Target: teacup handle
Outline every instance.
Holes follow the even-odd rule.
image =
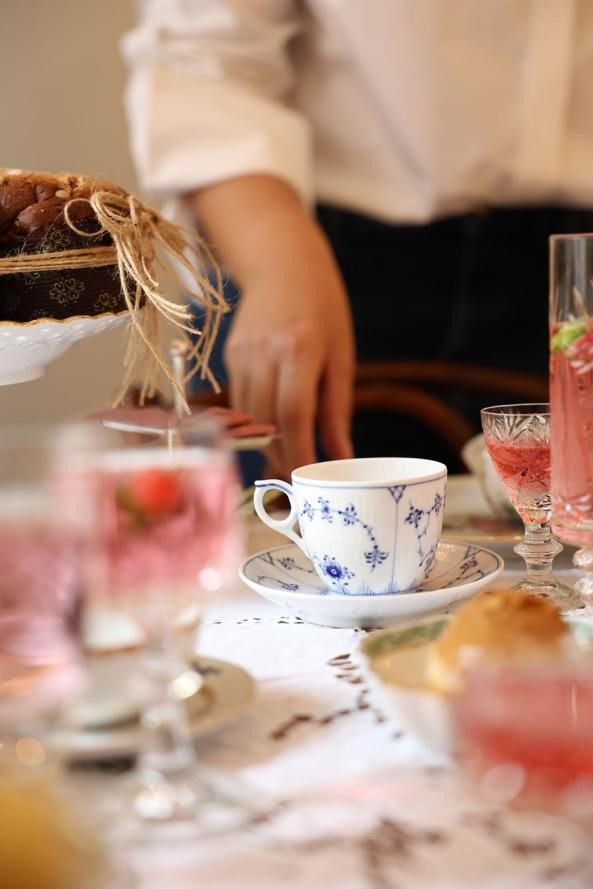
[[[293,487],[288,483],[277,479],[255,480],[254,503],[254,508],[257,515],[267,526],[289,538],[309,557],[308,551],[302,538],[293,528],[298,520],[298,509],[295,501]],[[264,504],[265,494],[271,490],[279,490],[288,497],[290,504],[290,512],[288,516],[282,519],[274,519],[267,511]]]

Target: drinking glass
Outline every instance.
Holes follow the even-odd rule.
[[[85,437],[78,426],[3,426],[0,430],[0,734],[13,745],[18,759],[27,747],[24,731],[47,733],[48,722],[62,705],[72,698],[80,686],[83,674],[79,646],[79,619],[83,580],[86,534],[83,517],[78,509],[71,509],[71,500],[66,496],[63,478],[69,464],[85,445]],[[28,745],[30,755],[34,749],[42,762],[47,754],[40,740]]]
[[[589,649],[584,657],[574,656],[561,662],[546,661],[536,664],[515,664],[502,667],[480,667],[468,674],[464,690],[454,703],[453,712],[458,751],[467,772],[473,779],[481,796],[494,803],[544,810],[593,823],[593,675]]]
[[[0,884],[13,886],[70,885],[86,889],[97,889],[101,886],[131,887],[128,871],[107,850],[86,800],[82,803],[67,783],[53,731],[85,688],[84,658],[81,652],[81,626],[92,521],[85,494],[77,483],[78,468],[96,449],[96,433],[88,424],[58,423],[51,425],[0,425],[0,875]]]
[[[547,403],[490,406],[481,410],[481,417],[485,442],[489,455],[513,505],[524,523],[524,540],[513,548],[525,560],[527,575],[516,587],[529,593],[553,598],[564,610],[583,606],[581,596],[555,578],[552,572],[553,559],[564,547],[553,538],[551,531],[550,458],[550,409]]]
[[[550,237],[550,367],[552,524],[554,532],[562,541],[580,547],[573,557],[574,564],[585,573],[577,582],[576,589],[584,594],[593,595],[593,317],[593,233]]]
[[[208,782],[197,765],[186,700],[200,690],[201,680],[195,667],[185,661],[176,639],[180,628],[197,621],[202,608],[234,578],[240,547],[237,504],[237,478],[235,464],[214,420],[198,416],[159,433],[140,425],[122,435],[108,429],[109,445],[98,452],[86,479],[95,510],[94,550],[90,565],[90,597],[94,608],[101,604],[132,617],[144,637],[144,668],[141,706],[144,737],[130,805],[117,829],[141,838],[146,825],[155,824],[170,828],[169,835],[214,831],[235,823],[244,815],[241,804],[211,776]]]

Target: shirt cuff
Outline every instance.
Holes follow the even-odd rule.
[[[125,98],[131,136],[131,148],[141,188],[164,200],[215,182],[248,174],[263,173],[277,176],[290,184],[308,206],[313,202],[313,185],[310,127],[303,115],[281,103],[251,91],[241,84],[206,80],[187,71],[164,65],[154,65],[135,74],[129,83]]]

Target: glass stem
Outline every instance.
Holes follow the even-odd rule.
[[[525,522],[525,531],[523,541],[514,547],[514,551],[524,559],[527,570],[526,580],[529,585],[545,587],[555,583],[552,571],[552,564],[555,557],[563,550],[563,546],[552,536],[550,522]]]
[[[136,811],[144,819],[158,821],[192,818],[195,813],[195,796],[187,781],[196,762],[196,756],[191,736],[186,704],[171,691],[171,682],[187,668],[172,651],[171,639],[168,635],[151,639],[145,650],[146,678],[149,684],[150,702],[143,710],[142,721],[144,732],[144,741],[139,761],[140,788],[135,800]]]

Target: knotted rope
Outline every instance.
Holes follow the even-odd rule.
[[[159,370],[163,373],[185,408],[189,412],[185,394],[163,354],[161,343],[161,323],[166,320],[188,343],[187,362],[191,369],[186,375],[184,383],[196,373],[208,379],[217,391],[219,386],[208,368],[221,317],[228,309],[222,290],[221,276],[210,252],[195,234],[167,220],[132,195],[123,196],[109,191],[97,191],[88,198],[76,197],[64,205],[64,218],[70,229],[90,242],[106,233],[111,237],[114,246],[100,246],[46,253],[25,253],[0,259],[0,275],[37,271],[117,265],[122,292],[130,315],[129,339],[124,360],[125,376],[113,404],[119,404],[136,378],[141,377],[141,402],[155,391]],[[165,296],[159,277],[187,293],[190,299],[202,306],[205,314],[201,329],[195,328],[189,305],[176,302]],[[88,203],[94,212],[99,228],[91,233],[81,229],[72,221],[70,210],[78,202]],[[203,268],[215,273],[214,283],[204,272]],[[183,279],[180,269],[184,270],[188,280]]]

